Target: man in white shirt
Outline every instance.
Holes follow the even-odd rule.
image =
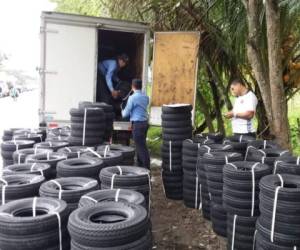
[[[231,119],[232,125],[232,129],[234,134],[241,135],[256,136],[256,129],[254,128],[253,119],[255,115],[257,103],[258,103],[257,99],[255,95],[252,91],[248,90],[244,83],[241,79],[236,79],[231,82],[230,88],[232,95],[236,97],[236,99],[234,103],[233,110],[226,113],[225,116],[226,118]]]

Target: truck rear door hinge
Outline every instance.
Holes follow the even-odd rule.
[[[46,29],[45,27],[41,26],[40,29],[40,33],[52,33],[56,34],[60,32],[58,30],[50,29]]]
[[[58,72],[56,71],[49,71],[39,67],[36,67],[36,69],[39,73],[40,74],[58,74]]]

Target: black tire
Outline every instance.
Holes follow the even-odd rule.
[[[172,122],[181,121],[190,121],[191,123],[191,116],[192,118],[191,114],[162,114],[161,117],[162,121],[168,121]]]
[[[43,142],[35,144],[34,147],[41,149],[51,149],[55,152],[59,149],[65,147],[69,145],[67,142],[51,141],[53,142],[48,141],[50,142]]]
[[[188,134],[194,129],[190,126],[186,126],[188,127],[180,128],[162,128],[162,133],[165,134]]]
[[[66,226],[67,226],[68,213],[66,208],[67,206],[64,201],[48,198],[36,198],[36,215],[34,218],[32,214],[33,198],[27,198],[10,202],[0,207],[0,248],[3,249],[27,250],[34,249],[45,249],[49,250],[59,249],[58,219],[54,212],[58,213],[61,220],[61,224],[63,245],[63,250],[67,250],[69,246],[69,239]]]
[[[41,134],[37,134],[27,133],[29,134],[21,135],[23,134],[18,135],[14,135],[13,138],[16,140],[30,140],[35,142],[36,143],[42,142],[43,140],[43,135]]]
[[[81,155],[82,154],[86,152],[88,148],[94,150],[94,147],[80,146],[72,146],[70,147],[66,147],[58,149],[57,152],[62,154],[66,155],[68,159],[79,158]]]
[[[208,139],[214,142],[214,143],[221,144],[224,138],[224,135],[220,133],[199,133],[201,134],[197,134],[196,133],[195,138],[205,138],[206,140]]]
[[[147,209],[146,206],[146,202],[144,196],[140,193],[132,190],[120,189],[108,189],[106,190],[99,190],[88,193],[86,195],[82,196],[79,202],[78,206],[81,207],[89,206],[93,206],[96,204],[103,202],[113,201],[118,202],[132,203],[143,206]]]
[[[100,175],[100,180],[102,184],[107,185],[111,185],[112,177],[114,174],[114,183],[117,187],[130,186],[150,185],[149,180],[149,174],[150,174],[149,170],[145,169],[145,168],[129,166],[120,166],[118,167],[107,167],[101,170]],[[122,174],[120,171],[121,168]]]
[[[105,122],[103,119],[103,122],[95,123],[86,123],[85,130],[86,128],[86,132],[90,132],[91,131],[95,132],[100,131],[104,131],[105,129]],[[83,132],[84,126],[84,124],[82,123],[73,123],[75,122],[71,123],[71,134],[74,129],[77,132]]]
[[[118,151],[122,153],[123,157],[124,158],[128,159],[129,158],[134,158],[135,154],[135,148],[130,146],[127,146],[119,144],[113,144],[109,145],[101,145],[97,147],[97,151],[104,152],[106,147],[108,147],[109,151]]]
[[[285,174],[300,175],[300,158],[298,157],[285,157],[283,158],[279,158],[276,162],[275,160],[273,172],[275,174]]]
[[[88,114],[85,116],[89,117],[93,117],[100,116],[105,118],[105,114],[103,110],[104,109],[98,108],[91,108],[90,110],[89,108],[86,114]],[[70,115],[73,117],[84,117],[85,109],[78,109],[72,108],[70,111]]]
[[[5,186],[3,181],[1,181],[1,187],[0,185],[1,190],[0,199],[2,202],[2,204],[18,199],[19,199],[36,196],[38,195],[39,188],[41,184],[46,180],[43,176],[38,175],[26,174],[28,175],[22,174],[17,174],[15,175],[7,175],[3,176],[3,178],[7,183],[7,187],[6,184]]]
[[[89,130],[91,131],[86,131],[85,136],[85,138],[102,137],[103,138],[105,134],[105,131],[103,130]],[[81,137],[82,139],[83,135],[83,131],[81,130],[72,130],[71,135],[72,136],[77,137]]]
[[[123,157],[121,152],[113,151],[107,152],[106,156],[104,156],[104,152],[102,151],[97,151],[96,154],[91,152],[89,152],[82,154],[82,157],[95,158],[99,159],[98,154],[99,155],[102,157],[100,159],[104,162],[105,166],[112,166],[121,165],[123,158]],[[97,153],[98,155],[96,155]]]
[[[191,131],[187,133],[177,134],[164,134],[162,135],[162,139],[166,141],[182,141],[188,139],[192,137],[192,131]]]
[[[121,246],[107,247],[102,248],[100,247],[94,247],[96,248],[91,247],[87,248],[90,250],[121,250],[126,249],[147,250],[151,250],[152,248],[152,236],[150,230],[146,235],[139,239],[131,243],[126,244]],[[71,241],[71,249],[74,250],[87,250],[86,246],[81,245],[73,241]]]
[[[30,148],[28,149],[22,149],[14,152],[13,155],[13,159],[14,163],[25,163],[26,158],[30,155],[34,154],[38,154],[43,153],[53,152],[53,150],[51,149],[42,149],[34,148]]]
[[[58,162],[66,159],[66,156],[63,154],[62,154],[54,152],[50,153],[44,153],[33,155],[28,155],[25,161],[27,163],[45,163],[50,165],[51,167],[51,178],[55,178],[56,176],[56,167]]]
[[[142,206],[127,203],[111,202],[103,202],[93,206],[80,208],[76,210],[70,215],[69,220],[68,227],[72,240],[84,246],[97,247],[111,247],[124,245],[135,241],[146,235],[149,229],[149,224],[147,212]],[[110,217],[104,215],[112,215]]]
[[[193,108],[192,105],[186,104],[173,104],[171,105],[163,105],[162,108],[162,113],[165,114],[190,114]]]
[[[3,175],[12,175],[27,174],[40,175],[44,176],[46,180],[48,180],[52,177],[51,174],[51,167],[49,164],[41,163],[34,163],[30,164],[26,163],[21,163],[23,164],[15,164],[7,166],[3,171]]]
[[[82,195],[90,192],[99,189],[98,183],[95,179],[83,177],[67,177],[63,178],[59,178],[54,180],[60,184],[62,189],[61,194],[61,199],[67,202],[69,210],[72,211],[78,207],[78,203]],[[57,184],[51,180],[42,184],[39,191],[39,195],[42,197],[47,197],[58,198],[60,193],[59,186],[58,188]]]
[[[90,137],[85,138],[85,143],[83,143],[83,138],[81,137],[70,136],[68,139],[69,144],[72,146],[92,146],[101,145],[103,142],[103,137],[89,138]]]
[[[80,104],[78,105],[79,109],[82,109],[91,107],[95,108],[99,108],[104,109],[102,110],[106,113],[110,113],[114,111],[113,108],[113,106],[103,102],[95,102],[83,101],[78,103]]]
[[[179,128],[190,127],[192,125],[191,120],[179,120],[175,122],[173,121],[165,121],[163,119],[161,124],[163,128]]]
[[[32,148],[35,143],[34,141],[28,140],[12,140],[10,141],[6,141],[1,143],[1,149],[2,151],[6,151],[13,152],[17,150],[26,148]]]
[[[79,158],[69,159],[58,162],[57,167],[57,177],[90,177],[98,180],[98,176],[101,170],[105,166],[104,162],[100,159],[93,158],[89,158],[85,157],[87,158]]]

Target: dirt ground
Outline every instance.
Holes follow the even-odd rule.
[[[174,250],[186,250],[191,249],[196,250],[220,250],[226,249],[225,244],[225,240],[216,236],[212,230],[211,223],[203,218],[199,210],[188,208],[184,206],[183,201],[176,201],[165,198],[163,190],[159,167],[152,168],[152,187],[151,216],[154,240],[153,249]]]

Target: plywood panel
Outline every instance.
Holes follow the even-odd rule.
[[[184,103],[192,104],[194,107],[197,67],[197,59],[199,44],[199,40],[200,36],[199,32],[160,32],[155,33],[154,48],[153,80],[152,95],[151,102],[152,106],[162,106],[163,104]]]

